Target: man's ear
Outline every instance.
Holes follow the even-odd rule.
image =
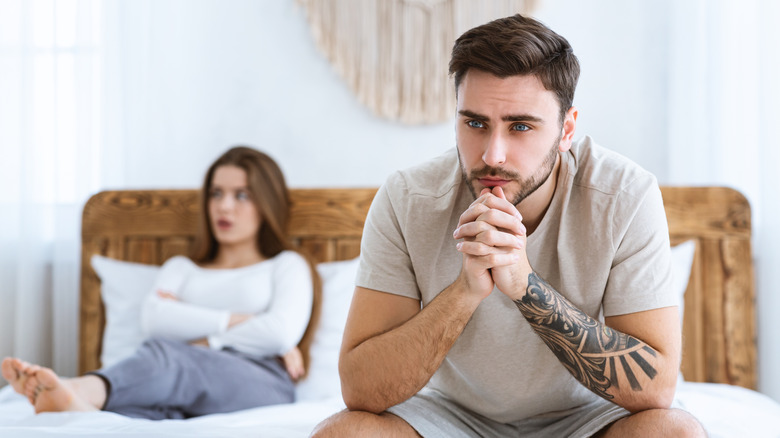
[[[571,147],[576,128],[576,124],[578,113],[577,107],[572,106],[566,113],[561,128],[561,139],[559,145],[559,150],[562,152],[567,152]]]

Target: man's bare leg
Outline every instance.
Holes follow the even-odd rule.
[[[689,413],[679,409],[654,409],[640,412],[618,420],[594,436],[598,438],[621,437],[687,437],[698,438],[707,436],[703,427],[696,418]]]
[[[104,405],[106,397],[106,387],[104,382],[99,376],[91,375],[69,379],[61,379],[50,369],[27,363],[15,358],[5,358],[2,363],[2,375],[9,382],[16,392],[26,396],[37,412],[82,411],[91,411],[98,410]]]
[[[416,438],[420,436],[411,426],[398,416],[385,412],[378,415],[367,412],[344,410],[328,418],[316,426],[311,436],[315,438],[346,437],[372,437],[403,438],[407,437]]]

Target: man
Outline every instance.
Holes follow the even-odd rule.
[[[343,396],[348,410],[331,417],[315,429],[316,436],[542,436],[705,436],[698,422],[683,410],[671,409],[680,359],[681,340],[676,298],[670,288],[670,255],[667,224],[656,178],[626,159],[594,144],[589,138],[572,143],[578,114],[572,103],[580,66],[567,41],[535,20],[516,15],[473,28],[455,41],[450,66],[457,92],[456,150],[425,164],[391,176],[375,197],[364,229],[360,270],[343,341],[340,363]]]

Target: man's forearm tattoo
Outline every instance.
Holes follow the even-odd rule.
[[[623,380],[628,382],[632,390],[638,391],[642,388],[629,362],[635,363],[637,368],[652,380],[657,374],[656,370],[642,355],[656,356],[655,350],[636,338],[614,330],[576,308],[536,274],[532,272],[528,278],[528,286],[524,297],[514,302],[535,331],[572,375],[590,390],[607,399],[614,397],[606,392],[611,387],[619,388],[619,375],[623,374]]]

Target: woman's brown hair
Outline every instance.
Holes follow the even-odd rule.
[[[292,248],[287,235],[287,230],[290,208],[290,199],[283,173],[275,161],[265,153],[246,146],[237,146],[228,150],[211,165],[206,173],[200,195],[201,210],[198,233],[192,258],[196,263],[207,263],[213,261],[217,255],[219,244],[216,239],[212,227],[208,209],[212,179],[217,168],[228,165],[238,167],[246,171],[248,190],[256,208],[261,224],[257,236],[257,249],[266,258],[271,258],[286,250],[294,250],[303,256],[309,264],[313,286],[313,299],[310,319],[304,335],[298,345],[303,357],[305,370],[308,371],[310,360],[309,351],[320,316],[322,297],[322,289],[321,280],[310,257],[306,254]]]

